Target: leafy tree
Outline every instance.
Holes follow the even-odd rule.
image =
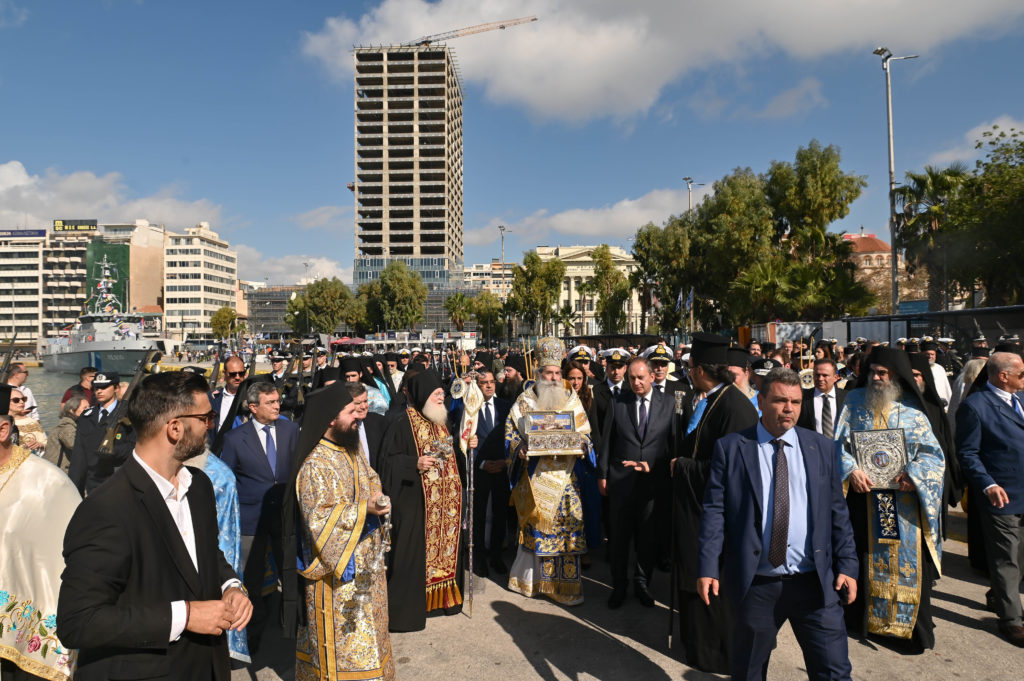
[[[462,292],[458,292],[448,297],[445,301],[444,307],[456,331],[462,332],[466,322],[472,314],[470,299]]]
[[[382,271],[378,279],[360,286],[359,295],[365,301],[367,320],[370,328],[379,327],[387,329],[411,329],[424,318],[424,306],[427,296],[427,288],[417,272],[409,269],[404,262],[396,260],[389,263]]]
[[[367,301],[365,295],[357,295],[352,297],[352,300],[345,306],[342,319],[346,327],[351,331],[357,335],[363,335],[371,330],[367,315]]]
[[[215,338],[223,339],[228,338],[240,330],[237,323],[238,316],[236,309],[226,306],[224,306],[215,311],[211,317],[210,323],[213,334]]]
[[[897,247],[905,250],[907,270],[912,275],[917,268],[925,268],[928,273],[928,290],[929,310],[943,309],[946,290],[947,249],[941,246],[946,233],[945,226],[948,221],[947,208],[950,202],[955,199],[960,189],[971,175],[965,163],[956,162],[943,169],[926,166],[923,172],[906,172],[906,182],[895,190],[898,204],[903,207],[904,212],[897,224],[896,239]]]
[[[626,318],[626,305],[631,293],[627,278],[615,265],[608,244],[602,244],[592,251],[592,259],[594,263],[594,271],[593,282],[597,295],[596,308],[598,323],[603,333],[618,333],[624,329]]]
[[[554,317],[555,324],[562,327],[562,336],[567,337],[573,335],[573,326],[578,315],[571,304],[567,302],[557,311]]]
[[[549,322],[554,314],[554,308],[558,301],[565,272],[565,263],[558,258],[544,262],[534,249],[524,254],[524,262],[514,270],[510,299],[518,317],[522,318],[527,324],[539,328],[540,333],[545,333]]]
[[[351,304],[353,296],[349,288],[335,276],[329,279],[319,279],[307,285],[304,291],[295,295],[289,301],[285,320],[296,334],[306,334],[316,331],[324,333],[333,333],[345,316],[346,307]]]
[[[470,310],[478,331],[487,332],[487,339],[490,343],[494,333],[502,334],[502,303],[498,297],[489,291],[483,291],[470,301]]]

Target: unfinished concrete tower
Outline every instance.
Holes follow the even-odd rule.
[[[375,279],[391,260],[401,260],[420,274],[430,289],[447,288],[451,280],[459,280],[463,264],[463,173],[462,90],[453,52],[445,45],[358,47],[354,49],[355,108],[355,181],[353,186],[356,217],[354,279],[356,286]]]

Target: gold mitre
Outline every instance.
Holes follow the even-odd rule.
[[[561,340],[554,337],[546,337],[538,340],[535,347],[535,354],[538,367],[553,366],[558,366],[560,367],[565,357],[565,349]]]

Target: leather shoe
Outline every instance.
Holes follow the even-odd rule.
[[[999,626],[999,630],[1008,641],[1018,646],[1024,647],[1024,626],[1019,625],[1015,626],[1008,626],[1001,624]]]
[[[650,608],[655,607],[655,600],[646,588],[642,587],[637,587],[635,591],[637,599],[638,599],[643,607]]]
[[[617,609],[621,607],[626,599],[627,593],[625,588],[615,588],[612,593],[608,601],[608,605],[609,609]]]
[[[986,607],[989,611],[996,612],[997,610],[994,592],[991,588],[985,593],[986,603]]]
[[[497,573],[503,575],[508,574],[508,568],[502,560],[498,557],[490,558],[489,564],[491,569],[492,569]]]
[[[489,572],[487,564],[482,562],[474,564],[474,569],[473,571],[476,576],[483,578],[489,577]]]

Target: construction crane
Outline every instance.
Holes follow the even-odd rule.
[[[539,17],[533,16],[501,21],[477,25],[433,35],[426,36],[411,42],[404,43],[401,45],[407,47],[422,46],[428,46],[436,42],[447,40],[460,37],[514,26],[526,23],[537,21]]]

